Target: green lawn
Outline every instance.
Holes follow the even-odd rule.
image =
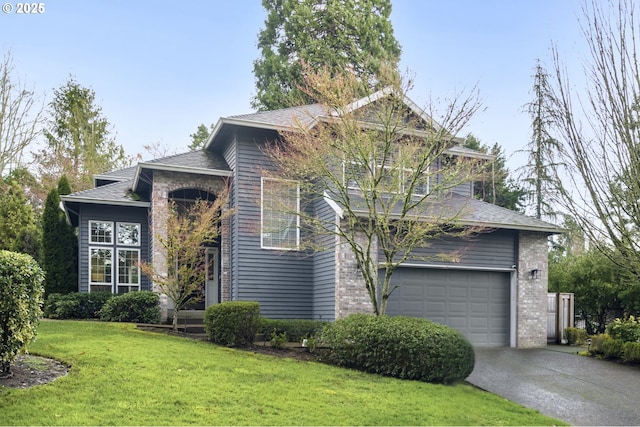
[[[72,366],[69,374],[49,384],[25,390],[0,388],[0,425],[542,425],[563,424],[558,421],[467,385],[444,386],[382,377],[316,363],[280,358],[220,347],[204,342],[137,330],[134,325],[96,322],[42,321],[37,340],[30,348],[30,353],[55,358]]]

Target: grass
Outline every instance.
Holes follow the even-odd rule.
[[[0,425],[557,425],[563,423],[466,384],[446,386],[383,377],[316,363],[274,357],[221,347],[204,342],[138,330],[131,324],[61,321],[42,321],[39,330],[38,339],[30,348],[30,353],[55,358],[72,366],[69,374],[49,384],[28,389],[0,389]]]

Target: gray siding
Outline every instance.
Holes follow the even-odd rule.
[[[428,247],[420,248],[413,251],[414,257],[408,263],[419,265],[450,265],[454,267],[471,267],[493,269],[511,269],[516,263],[516,249],[517,233],[509,230],[498,230],[467,238],[445,238],[432,240]],[[458,257],[458,262],[437,261],[438,255],[452,255],[453,253]],[[378,256],[383,257],[382,252]]]
[[[229,271],[230,295],[231,300],[237,300],[237,282],[236,280],[238,272],[238,239],[234,237],[238,235],[238,215],[232,215],[230,219],[230,260],[229,258],[230,267]],[[223,154],[224,157],[231,170],[234,171],[233,179],[231,183],[230,200],[230,205],[233,209],[237,209],[238,192],[236,183],[238,182],[237,171],[236,167],[237,163],[237,152],[234,137],[231,142],[227,147]]]
[[[260,209],[261,171],[268,165],[257,141],[262,142],[267,138],[265,134],[253,134],[246,131],[236,134],[236,158],[234,187],[235,205],[237,209],[233,232],[234,262],[237,267],[233,277],[234,299],[243,300],[254,300],[260,302],[261,314],[272,318],[312,318],[313,258],[303,251],[283,251],[262,249],[260,242]]]
[[[335,320],[335,235],[320,235],[319,239],[320,246],[323,250],[314,254],[313,275],[313,319],[324,320]],[[316,208],[317,215],[328,220],[335,218],[336,214],[324,201],[318,201]]]
[[[148,211],[146,208],[85,204],[81,206],[79,214],[79,268],[78,274],[79,280],[79,292],[89,292],[89,233],[88,224],[90,220],[120,222],[128,222],[141,224],[140,237],[140,259],[144,261],[149,260],[149,243]],[[150,282],[147,276],[141,275],[141,290],[150,290]],[[116,274],[114,270],[114,280]]]

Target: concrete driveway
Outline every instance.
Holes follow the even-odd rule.
[[[476,348],[476,362],[474,370],[467,380],[471,384],[529,408],[535,409],[546,415],[562,420],[573,425],[640,425],[640,368],[579,356],[572,350],[564,346],[550,346],[546,349]]]

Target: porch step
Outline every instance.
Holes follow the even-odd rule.
[[[178,312],[178,324],[177,328],[182,331],[186,333],[196,333],[196,334],[205,332],[204,325],[204,320],[205,310],[182,310]]]

